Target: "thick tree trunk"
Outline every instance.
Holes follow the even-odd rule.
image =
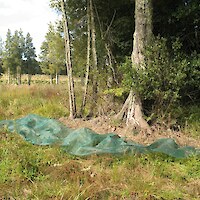
[[[125,118],[126,118],[126,123],[128,126],[131,125],[136,128],[137,128],[141,129],[146,130],[149,132],[149,126],[145,120],[143,118],[142,108],[140,99],[136,93],[131,90],[127,99],[123,106],[123,107],[119,113],[118,112],[117,118],[121,120]]]
[[[132,61],[132,62],[134,66],[132,67],[142,67],[142,65],[144,61],[144,52],[152,37],[152,0],[136,0],[135,3],[135,28],[133,44]]]
[[[90,5],[90,0],[88,0],[87,5],[87,37],[88,35],[87,42],[87,60],[86,67],[85,80],[84,91],[82,103],[81,108],[80,114],[82,117],[85,108],[87,95],[88,89],[89,75],[90,67],[90,63],[91,47],[91,22]]]
[[[92,46],[92,58],[93,63],[92,74],[92,101],[91,103],[90,114],[88,115],[92,116],[94,115],[94,111],[97,105],[97,101],[98,97],[97,98],[98,88],[97,83],[98,65],[97,59],[96,44],[96,31],[95,27],[94,14],[93,2],[94,1],[90,0],[90,5],[91,23],[91,28]]]
[[[143,68],[143,64],[145,59],[144,52],[146,48],[149,43],[152,36],[152,4],[151,0],[136,0],[135,3],[135,28],[133,45],[132,60],[133,67],[139,68]],[[135,127],[146,131],[151,134],[151,130],[148,124],[144,119],[143,117],[141,101],[138,94],[135,91],[131,90],[127,99],[122,109],[117,116],[118,119],[126,118],[126,121],[127,125]]]
[[[63,23],[64,31],[65,43],[66,61],[67,68],[68,80],[69,98],[70,115],[69,116],[70,118],[74,118],[76,115],[76,102],[74,88],[74,83],[72,73],[72,67],[71,56],[70,39],[69,34],[68,23],[66,11],[65,4],[64,0],[61,0],[61,6],[63,15],[63,19],[64,25]]]

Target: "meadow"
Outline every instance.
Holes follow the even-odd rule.
[[[0,130],[0,199],[15,199],[24,200],[31,199],[40,200],[57,199],[55,200],[68,199],[78,200],[87,199],[105,199],[116,200],[120,199],[129,200],[146,200],[196,200],[200,199],[200,158],[196,156],[185,159],[177,159],[167,156],[159,154],[149,155],[125,155],[117,156],[107,155],[83,157],[72,156],[65,153],[62,148],[55,146],[36,146],[26,142],[17,133],[10,133],[6,130]],[[64,79],[61,85],[52,85],[44,84],[49,80],[45,80],[43,84],[25,85],[0,85],[0,120],[7,119],[15,119],[33,113],[57,119],[64,116],[68,117],[68,103],[67,86]],[[199,139],[196,132],[191,137]],[[80,102],[80,96],[77,96],[77,101]]]

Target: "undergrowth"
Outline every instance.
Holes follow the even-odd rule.
[[[43,147],[30,144],[24,141],[19,135],[1,130],[0,135],[0,189],[0,199],[68,199],[163,199],[169,200],[180,199],[197,200],[200,196],[200,158],[196,157],[192,157],[187,159],[177,159],[161,155],[137,155],[115,156],[107,155],[84,157],[77,157],[66,154],[61,148],[54,146]]]
[[[193,157],[185,159],[176,159],[162,155],[133,155],[115,156],[107,155],[84,157],[77,157],[67,154],[60,148],[56,146],[35,146],[24,141],[19,135],[2,130],[0,132],[0,199],[15,199],[20,200],[31,199],[60,199],[104,199],[121,199],[172,200],[196,200],[200,198],[200,157]],[[30,113],[38,114],[47,117],[58,118],[68,115],[68,102],[67,89],[65,85],[55,86],[44,85],[39,87],[35,85],[31,86],[0,86],[0,119],[11,119],[18,118]],[[195,108],[188,113],[187,109],[178,112],[182,112],[185,118],[177,119],[180,121],[185,119],[188,124],[185,128],[188,133],[192,133],[199,134],[199,121],[197,108]],[[196,122],[197,133],[190,127],[195,127]],[[80,96],[78,96],[78,102],[80,105]]]
[[[25,85],[19,86],[7,86],[3,85],[5,86],[0,86],[0,94],[1,92],[0,101],[0,119],[11,119],[21,117],[26,115],[30,113],[38,114],[47,117],[58,118],[62,116],[68,116],[68,101],[67,90],[66,85],[42,85],[38,87],[37,85],[29,86]]]

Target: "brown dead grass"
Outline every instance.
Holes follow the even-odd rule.
[[[193,138],[182,132],[178,131],[173,131],[169,129],[158,127],[152,127],[153,131],[154,132],[150,135],[149,135],[143,132],[138,133],[132,130],[131,131],[129,127],[127,127],[125,123],[121,122],[119,123],[115,122],[112,118],[104,116],[90,119],[76,118],[78,119],[70,119],[66,117],[65,117],[58,119],[68,127],[77,129],[78,128],[86,127],[91,129],[100,134],[104,134],[108,133],[113,132],[117,134],[121,137],[123,137],[128,140],[132,140],[139,143],[147,145],[150,144],[156,140],[162,138],[173,138],[179,145],[184,146],[189,146],[200,147],[200,138]]]

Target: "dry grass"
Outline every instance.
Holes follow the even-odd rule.
[[[0,182],[0,199],[79,199],[131,199],[164,199],[168,200],[181,199],[199,199],[199,181],[200,177],[199,166],[199,158],[192,158],[183,160],[173,159],[169,157],[164,157],[160,155],[136,156],[115,156],[108,155],[84,157],[75,157],[68,155],[58,147],[44,147],[34,146],[23,141],[18,135],[5,132],[1,132],[1,138],[0,142],[1,156],[0,171],[1,175]]]
[[[186,200],[196,200],[200,199],[200,157],[194,157],[180,160],[161,155],[136,155],[114,156],[109,155],[84,157],[76,157],[66,154],[63,150],[58,147],[44,147],[32,145],[23,141],[19,135],[9,133],[4,130],[0,130],[0,199],[18,199],[16,200],[35,199],[45,200],[52,199],[72,199],[77,200],[86,199],[119,200],[117,199],[132,200],[173,200],[177,199]],[[0,86],[0,119],[11,119],[20,117],[30,113],[36,113],[48,117],[59,118],[68,115],[67,87],[63,84],[59,86],[42,85],[25,86],[27,85],[17,86]],[[120,134],[123,129],[123,125],[101,117],[101,120],[97,118],[90,121],[85,121],[80,119],[72,122],[66,121],[71,127],[86,126],[93,129],[96,127],[96,132],[109,132],[114,130]],[[148,143],[151,139],[144,135],[137,135],[138,139]],[[169,137],[175,136],[177,133],[169,133],[165,132]],[[189,139],[194,140],[188,137],[188,141],[184,143],[189,143]],[[161,133],[155,133],[162,137]],[[80,95],[77,100],[80,101]],[[177,135],[177,139],[181,137]],[[67,119],[63,118],[64,122]]]

